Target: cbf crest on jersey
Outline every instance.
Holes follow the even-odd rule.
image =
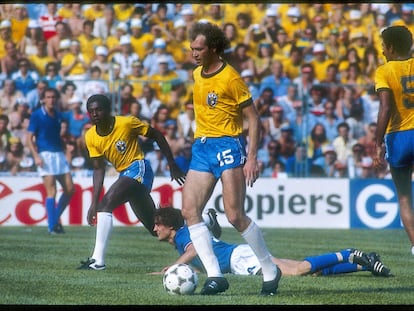
[[[218,96],[217,94],[213,92],[209,92],[207,96],[207,103],[210,107],[214,108],[217,104],[218,100]]]
[[[117,151],[120,153],[124,153],[126,150],[126,142],[122,140],[118,140],[120,141],[117,141],[115,146],[116,146]]]

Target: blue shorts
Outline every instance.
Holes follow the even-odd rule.
[[[129,167],[121,172],[119,176],[123,176],[131,178],[135,180],[139,183],[144,185],[148,190],[149,191],[151,191],[153,183],[154,177],[154,175],[150,164],[148,160],[142,159],[144,160],[137,160],[133,162],[132,163]]]
[[[414,129],[410,130],[396,132],[385,134],[385,142],[386,152],[385,157],[391,167],[399,168],[411,166],[414,162]]]
[[[62,175],[70,172],[71,170],[68,162],[64,153],[65,152],[58,152],[42,151],[39,155],[43,162],[43,167],[37,167],[37,171],[40,177],[54,175],[52,176]]]
[[[219,178],[224,170],[238,167],[243,165],[246,161],[246,144],[243,136],[238,137],[198,138],[194,141],[192,148],[192,157],[190,165],[190,169],[197,171],[212,173],[217,178]]]

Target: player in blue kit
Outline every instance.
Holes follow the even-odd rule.
[[[46,189],[46,196],[45,205],[47,213],[48,223],[48,230],[50,234],[59,233],[64,233],[63,228],[58,220],[67,206],[74,192],[74,187],[69,164],[66,159],[64,152],[64,145],[60,135],[61,123],[63,119],[62,115],[57,109],[57,105],[59,94],[57,90],[53,88],[46,88],[42,94],[41,98],[42,106],[32,112],[28,129],[28,146],[34,159],[39,175],[43,178],[43,183]],[[60,197],[56,206],[55,200],[57,192],[56,181],[62,186],[63,192]]]
[[[390,270],[381,262],[378,254],[374,252],[368,254],[359,250],[350,248],[331,253],[324,254],[316,256],[310,256],[301,261],[289,259],[281,259],[272,257],[272,261],[281,269],[283,276],[320,275],[329,275],[365,271],[370,271],[373,275],[387,277],[391,276]],[[205,271],[201,262],[191,241],[188,229],[181,214],[181,211],[172,207],[164,207],[157,210],[155,214],[155,225],[154,230],[157,234],[159,240],[167,242],[174,246],[178,252],[180,256],[173,264],[180,263],[190,264],[200,271]],[[218,259],[220,268],[222,273],[230,273],[240,275],[256,275],[261,273],[261,267],[259,261],[248,244],[230,244],[213,237],[213,249],[215,254]],[[167,270],[169,266],[162,269],[159,273],[163,273]],[[220,226],[216,222],[215,227]]]

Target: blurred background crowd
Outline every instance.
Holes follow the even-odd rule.
[[[194,67],[190,49],[189,28],[198,21],[215,23],[222,28],[231,43],[223,58],[237,69],[249,87],[262,122],[262,132],[258,157],[262,176],[275,178],[306,177],[390,178],[387,169],[379,171],[372,167],[377,114],[379,102],[374,89],[374,70],[384,62],[380,37],[381,30],[390,25],[405,25],[413,32],[413,4],[393,3],[297,3],[290,4],[244,3],[181,4],[177,3],[92,3],[64,3],[0,4],[0,175],[35,174],[36,169],[26,144],[27,129],[31,112],[41,105],[40,96],[45,87],[55,87],[60,93],[58,109],[64,113],[61,134],[66,146],[66,154],[75,174],[89,174],[90,166],[82,135],[91,126],[85,105],[87,98],[96,93],[108,94],[112,101],[114,114],[136,116],[162,131],[170,144],[177,162],[184,171],[188,168],[195,125],[192,98],[192,71]],[[145,153],[157,176],[169,176],[168,167],[157,145],[150,141],[142,141]]]

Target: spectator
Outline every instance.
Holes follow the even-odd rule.
[[[109,89],[108,80],[104,79],[101,69],[99,66],[92,66],[90,69],[89,73],[89,77],[88,81],[85,82],[83,86],[83,94],[81,94],[83,100],[85,100],[91,96],[95,94],[107,94],[109,93]]]
[[[279,140],[280,146],[280,156],[286,159],[294,155],[296,147],[296,142],[294,138],[293,128],[289,125],[283,125],[281,129],[281,134]]]
[[[345,164],[348,158],[352,153],[352,146],[357,142],[355,139],[351,138],[349,133],[350,129],[349,125],[345,122],[341,122],[343,123],[338,124],[337,128],[338,132],[338,136],[333,140],[332,144],[335,149],[335,151],[337,155],[337,159],[340,163]]]
[[[376,149],[375,140],[376,136],[377,124],[376,122],[372,122],[365,126],[367,127],[366,128],[365,135],[361,137],[358,139],[358,143],[362,145],[364,147],[365,153],[368,157],[374,158],[376,154]]]
[[[327,91],[326,95],[328,100],[333,102],[335,103],[338,99],[340,88],[339,72],[338,67],[336,63],[332,63],[327,67],[326,72],[324,78],[320,81],[321,83]]]
[[[98,15],[91,16],[85,15],[86,18],[90,20],[94,20],[94,27],[93,34],[94,36],[102,39],[105,44],[109,36],[115,36],[116,30],[116,19],[114,10],[112,4],[107,4],[103,12],[103,16],[101,17]],[[98,4],[91,8],[95,9],[100,4]]]
[[[46,71],[45,75],[42,78],[42,80],[46,80],[48,84],[48,86],[53,88],[57,88],[58,84],[58,83],[62,83],[64,81],[62,77],[60,76],[59,71],[59,67],[58,63],[52,61],[52,62],[47,63],[45,67]]]
[[[130,83],[124,82],[126,83],[122,84],[120,90],[119,95],[119,105],[118,114],[125,115],[129,113],[130,109],[130,105],[131,103],[136,101],[136,98],[132,95],[133,93],[133,87]]]
[[[129,36],[128,31],[128,25],[124,22],[118,22],[115,28],[115,33],[114,35],[110,34],[104,42],[105,44],[108,48],[108,58],[111,59],[114,54],[115,53],[119,52],[122,50],[121,46],[120,41],[123,36]]]
[[[17,98],[13,108],[13,110],[9,115],[9,121],[8,128],[12,134],[16,129],[21,129],[22,125],[22,123],[25,117],[30,116],[30,110],[26,98],[22,97],[24,98]]]
[[[193,141],[194,137],[195,127],[194,107],[192,101],[193,100],[189,100],[185,103],[185,107],[184,111],[179,114],[177,118],[177,129],[179,137],[183,137],[186,141]]]
[[[72,38],[76,39],[77,38],[81,35],[84,30],[84,24],[85,20],[87,20],[83,14],[82,9],[82,5],[83,4],[74,2],[70,4],[70,11],[69,14],[71,15],[66,18],[65,19],[68,26],[72,35]]]
[[[156,96],[161,102],[165,104],[170,103],[170,98],[173,85],[176,84],[179,79],[178,74],[174,71],[169,69],[169,58],[162,55],[157,59],[158,67],[158,71],[149,77],[150,82],[150,86],[155,90]]]
[[[79,41],[81,49],[80,49],[82,54],[84,54],[87,58],[91,60],[95,59],[95,47],[100,46],[104,43],[103,42],[102,38],[94,36],[93,33],[93,29],[94,25],[93,21],[87,20],[86,19],[83,23],[83,30],[79,36],[72,36],[75,38]]]
[[[74,82],[70,81],[66,81],[64,85],[62,87],[60,94],[61,110],[66,112],[69,108],[69,100],[72,98],[76,95],[80,96],[80,92],[78,90],[77,92],[77,87]]]
[[[356,140],[365,135],[364,109],[363,104],[361,100],[356,100],[352,105],[351,107],[350,116],[344,120],[347,122],[350,128],[350,137]]]
[[[244,69],[241,73],[241,77],[248,86],[249,88],[249,90],[252,96],[253,101],[256,101],[260,96],[259,88],[257,83],[255,83],[255,77],[254,72],[249,69]]]
[[[144,32],[142,28],[142,20],[138,18],[133,18],[130,23],[131,37],[130,35],[132,49],[139,57],[139,61],[143,61],[149,50],[153,46],[154,38],[152,34],[147,32]]]
[[[124,22],[128,22],[132,16],[133,13],[135,9],[135,7],[133,4],[129,3],[118,3],[113,5],[114,10],[115,14],[115,18],[117,21]]]
[[[9,20],[5,19],[0,22],[0,59],[1,59],[6,56],[7,51],[5,46],[7,42],[12,42],[15,44],[17,44],[15,41],[14,43],[11,36],[11,24]]]
[[[33,67],[38,73],[41,77],[46,75],[47,73],[47,64],[49,63],[56,62],[56,59],[48,55],[47,50],[47,44],[46,39],[42,38],[36,42],[37,51],[35,55],[30,55],[28,58],[31,63]],[[55,68],[58,68],[58,64],[56,63],[57,67]]]
[[[165,130],[165,137],[170,146],[172,152],[175,159],[178,156],[181,150],[184,146],[185,140],[184,138],[177,135],[177,121],[173,119],[170,119],[165,122],[164,126]]]
[[[313,85],[321,83],[315,77],[314,69],[312,64],[308,63],[304,63],[301,67],[301,75],[297,77],[292,81],[297,87],[298,94],[298,98],[307,102],[309,94],[309,92]]]
[[[285,126],[289,125],[289,121],[284,117],[284,112],[283,108],[279,105],[272,105],[269,109],[271,114],[269,117],[265,117],[262,121],[264,129],[264,135],[267,136],[271,137],[273,139],[279,140],[281,136],[281,131],[283,126]]]
[[[58,21],[55,26],[56,32],[51,38],[47,39],[47,45],[48,55],[56,60],[60,60],[59,51],[61,48],[61,41],[66,40],[71,40],[72,35],[70,31],[70,29],[67,23],[63,21]]]
[[[262,90],[259,97],[254,101],[255,106],[259,116],[262,121],[266,118],[271,116],[270,109],[271,106],[277,105],[277,102],[272,88],[268,87]]]
[[[185,139],[184,144],[180,150],[179,154],[175,157],[175,161],[180,169],[185,173],[188,171],[192,154],[192,141],[186,140]]]
[[[20,53],[26,57],[29,57],[37,54],[37,42],[41,39],[45,40],[44,37],[43,31],[39,24],[37,20],[35,20],[31,19],[28,24],[27,27],[25,34],[21,40],[19,44],[19,49]]]
[[[19,52],[17,48],[15,43],[11,41],[9,41],[5,43],[5,47],[6,55],[0,59],[1,65],[1,72],[3,77],[6,78],[11,77],[12,73],[16,72],[19,68],[19,64],[18,63],[22,56]]]
[[[274,55],[275,59],[282,60],[280,61],[285,62],[290,56],[293,45],[294,40],[290,40],[288,34],[284,28],[282,28],[278,30],[276,38],[276,42],[272,45],[274,49]]]
[[[36,83],[36,87],[28,93],[26,97],[30,112],[31,112],[40,107],[41,103],[40,100],[43,92],[49,85],[47,81],[43,79],[41,79]]]
[[[148,85],[144,85],[143,89],[142,96],[138,98],[138,100],[142,105],[142,111],[141,113],[144,118],[148,120],[152,120],[153,116],[161,104],[161,102],[156,96],[155,90]]]
[[[70,46],[69,53],[63,56],[61,63],[61,68],[60,72],[61,76],[64,76],[66,80],[70,80],[74,82],[77,86],[78,90],[81,91],[82,85],[88,77],[88,72],[90,65],[91,59],[87,58],[89,57],[80,51],[80,42],[77,40],[72,40]]]
[[[29,21],[26,8],[24,4],[19,3],[13,5],[13,15],[11,19],[10,20],[11,24],[12,38],[13,42],[20,43],[25,34]]]
[[[307,152],[306,147],[303,143],[296,145],[295,155],[291,156],[286,160],[285,168],[286,174],[287,172],[288,177],[301,178],[306,177],[310,177],[314,170],[314,166],[311,159],[307,157]]]
[[[123,35],[120,39],[120,51],[114,53],[113,57],[112,58],[112,62],[118,63],[121,67],[121,73],[120,73],[122,78],[126,78],[128,76],[132,73],[131,64],[139,60],[139,56],[134,52],[131,46],[131,40],[129,35]]]
[[[363,160],[366,155],[365,154],[364,146],[361,144],[357,143],[352,146],[352,155],[350,156],[349,157],[347,161],[348,175],[349,178],[361,178],[362,176],[363,164]]]
[[[291,81],[301,75],[301,67],[303,63],[303,59],[302,50],[293,45],[289,53],[289,54],[288,58],[283,61],[284,69],[286,75]]]
[[[9,122],[9,118],[8,116],[4,114],[0,114],[0,166],[1,170],[5,170],[6,168],[6,160],[7,148],[8,142],[11,136],[11,132],[8,130]]]
[[[257,54],[257,58],[256,56],[254,60],[255,62],[255,66],[256,70],[255,75],[260,82],[263,78],[268,76],[272,74],[271,67],[273,59],[274,51],[272,44],[269,42],[261,42],[258,47]]]
[[[338,117],[335,113],[335,105],[332,101],[327,101],[324,106],[324,114],[320,117],[320,121],[324,126],[326,130],[326,133],[327,139],[330,143],[336,138],[338,134],[337,129],[338,124],[344,121],[343,119]]]
[[[325,78],[328,66],[332,64],[333,64],[333,60],[327,58],[326,51],[324,43],[316,43],[313,47],[313,58],[311,62],[313,66],[315,74],[315,78],[320,81],[321,81]]]
[[[110,76],[111,64],[109,63],[108,56],[108,51],[107,47],[103,45],[100,45],[96,47],[95,52],[95,56],[90,65],[90,68],[97,67],[99,67],[101,71],[101,75],[102,79],[106,80],[110,80]]]
[[[240,73],[244,70],[249,70],[253,72],[254,73],[256,72],[256,68],[254,59],[248,55],[248,46],[243,43],[239,43],[235,46],[234,50],[229,56],[228,62]]]
[[[176,63],[171,54],[167,53],[166,48],[166,43],[164,39],[160,38],[154,40],[154,52],[148,54],[143,61],[144,70],[144,74],[146,74],[149,76],[159,72],[158,60],[161,56],[169,58],[168,59],[168,68],[173,71],[176,67]]]
[[[6,168],[12,176],[16,176],[18,172],[24,171],[22,165],[23,164],[25,170],[34,170],[34,162],[32,158],[26,158],[24,152],[24,148],[22,143],[18,137],[11,136],[8,141],[6,159]],[[26,159],[25,163],[21,162]],[[30,167],[30,163],[32,164]],[[29,165],[26,164],[29,163]]]
[[[138,61],[134,61],[131,65],[132,69],[131,70],[131,74],[126,77],[126,79],[133,87],[133,96],[136,98],[140,97],[143,93],[143,88],[145,83],[149,80],[148,76],[144,75],[143,70],[144,69],[141,61],[137,60]]]
[[[47,12],[39,17],[39,23],[43,31],[45,40],[48,40],[57,34],[58,32],[56,28],[58,22],[60,22],[64,19],[61,16],[57,15],[57,4],[52,2],[53,3],[47,3]]]
[[[89,20],[94,21],[97,19],[104,17],[107,7],[104,3],[92,3],[84,8],[83,10],[83,14],[85,18],[85,19]],[[112,9],[112,5],[108,5],[108,7]]]
[[[283,66],[282,62],[276,60],[271,63],[271,74],[263,78],[260,82],[260,92],[265,88],[269,87],[273,89],[274,96],[279,97],[287,94],[287,87],[291,84],[291,80],[286,77]]]
[[[157,109],[153,116],[151,120],[151,126],[156,129],[158,129],[165,137],[166,133],[166,130],[165,125],[168,120],[170,120],[170,113],[168,107],[162,104],[157,108]]]
[[[330,144],[330,142],[327,137],[327,133],[325,128],[322,123],[316,123],[313,127],[310,134],[307,139],[307,157],[312,160],[312,163],[316,165],[323,165],[323,150],[326,146]]]
[[[330,31],[327,41],[325,44],[326,53],[328,58],[332,60],[335,64],[339,64],[340,60],[344,58],[346,54],[347,50],[345,46],[340,42],[339,37],[339,30],[336,28],[332,28]]]
[[[20,98],[24,98],[24,94],[20,90],[16,89],[15,81],[11,79],[7,79],[2,83],[4,83],[3,87],[0,91],[0,114],[9,115],[12,111],[17,99]]]

